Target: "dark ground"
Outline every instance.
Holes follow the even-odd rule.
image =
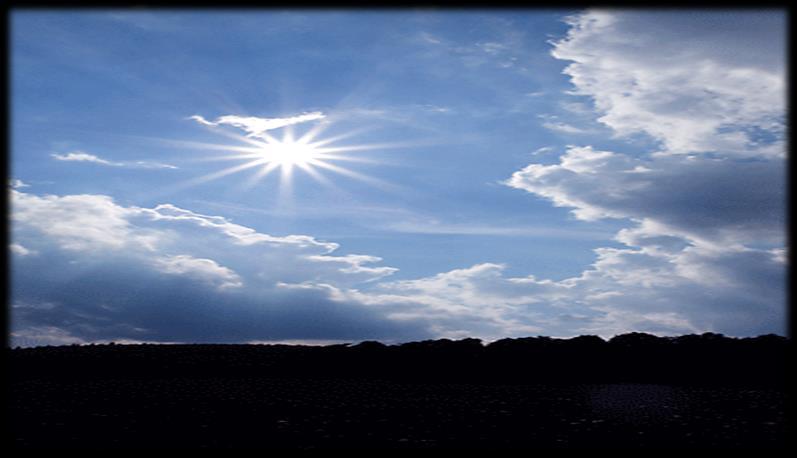
[[[9,409],[10,442],[13,448],[130,448],[143,447],[176,448],[566,448],[779,448],[786,447],[786,385],[747,377],[743,383],[702,383],[698,380],[681,379],[662,384],[643,380],[584,377],[567,381],[555,377],[536,382],[520,373],[495,377],[449,377],[431,368],[428,373],[399,378],[395,372],[367,368],[370,357],[408,367],[390,347],[376,347],[377,354],[355,357],[367,367],[352,375],[299,368],[313,356],[327,360],[327,366],[351,367],[354,361],[342,362],[343,355],[351,355],[357,347],[329,349],[293,348],[282,346],[147,346],[53,347],[49,349],[12,350]],[[418,367],[433,368],[428,359]],[[152,369],[142,375],[142,366]]]
[[[14,442],[17,447],[236,447],[298,448],[375,447],[403,448],[648,447],[767,448],[785,446],[784,393],[770,390],[717,389],[626,384],[569,386],[520,385],[420,384],[368,380],[248,379],[206,378],[135,381],[113,379],[90,382],[54,383],[35,380],[16,387],[11,411]]]

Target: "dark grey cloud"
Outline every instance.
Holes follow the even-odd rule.
[[[429,336],[428,325],[420,320],[390,320],[385,310],[368,306],[356,301],[338,302],[314,289],[281,287],[283,283],[299,283],[309,280],[334,283],[343,288],[389,275],[396,269],[378,265],[380,257],[361,255],[335,256],[338,245],[303,235],[272,236],[233,223],[221,217],[199,214],[169,205],[146,208],[120,206],[107,196],[91,195],[63,196],[26,194],[15,190],[12,194],[12,241],[28,250],[24,255],[17,248],[12,259],[12,335],[29,343],[52,341],[140,340],[145,341],[229,342],[279,340],[409,340]]]
[[[183,277],[166,275],[124,259],[111,259],[79,265],[73,263],[75,256],[50,252],[46,255],[16,260],[12,284],[14,299],[12,303],[13,330],[53,327],[84,341],[124,340],[166,342],[235,342],[297,339],[306,340],[349,340],[375,339],[404,341],[428,337],[424,324],[416,322],[397,322],[387,319],[381,311],[359,304],[335,302],[312,290],[291,291],[269,290],[254,294],[248,291],[235,292],[221,291],[211,285]]]
[[[508,185],[546,197],[558,205],[573,207],[575,215],[590,219],[604,217],[650,219],[675,231],[675,235],[687,235],[717,242],[783,244],[786,195],[785,178],[785,161],[777,158],[757,160],[716,159],[701,157],[662,156],[651,158],[636,158],[621,154],[587,148],[571,147],[558,164],[548,165],[533,164],[516,173],[507,181]]]

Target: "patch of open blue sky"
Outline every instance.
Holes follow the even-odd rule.
[[[542,277],[561,278],[578,273],[595,258],[590,249],[600,246],[620,225],[606,222],[600,228],[576,222],[562,209],[497,183],[533,159],[552,161],[573,138],[541,127],[536,118],[539,113],[567,116],[559,105],[569,84],[560,74],[564,64],[548,55],[546,38],[563,35],[562,12],[529,15],[456,13],[442,17],[409,13],[293,14],[92,12],[70,13],[15,13],[14,84],[14,103],[14,176],[53,182],[39,185],[39,190],[61,194],[102,192],[123,203],[154,206],[164,200],[208,214],[226,214],[237,222],[271,234],[307,233],[332,240],[345,237],[344,251],[374,253],[400,269],[398,275],[408,278],[484,261],[504,262],[519,273],[533,270]],[[373,160],[373,164],[346,163],[354,170],[405,186],[408,192],[392,194],[345,177],[333,178],[345,195],[343,201],[301,171],[295,178],[293,207],[275,214],[278,181],[273,175],[247,191],[235,186],[253,170],[173,194],[157,196],[159,187],[213,171],[220,163],[193,163],[193,159],[209,152],[161,143],[149,137],[221,144],[230,141],[185,119],[190,115],[216,116],[231,113],[271,117],[316,110],[332,114],[342,111],[342,120],[327,132],[332,135],[364,127],[367,131],[350,139],[351,143],[430,143],[426,145],[352,153]],[[49,153],[84,150],[109,159],[136,158],[161,160],[179,165],[180,171],[103,170],[100,166],[81,167],[49,161]],[[510,25],[517,41],[498,57],[479,48],[479,43],[504,43]],[[510,57],[523,58],[524,70],[500,65]],[[556,150],[535,159],[529,153],[545,146]],[[447,228],[423,227],[431,219]]]

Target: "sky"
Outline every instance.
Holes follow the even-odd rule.
[[[10,344],[26,346],[100,342],[280,342],[314,344],[376,340],[389,343],[442,338],[601,335],[605,338],[632,331],[664,335],[716,332],[736,337],[786,332],[786,15],[780,10],[249,10],[15,10],[10,13]]]

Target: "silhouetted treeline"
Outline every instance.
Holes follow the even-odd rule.
[[[95,378],[100,377],[134,379],[182,377],[273,377],[370,378],[428,382],[501,383],[643,383],[782,387],[786,384],[786,363],[790,349],[790,339],[772,334],[747,338],[731,338],[712,333],[674,337],[659,337],[643,333],[627,333],[606,341],[596,336],[581,336],[569,339],[542,337],[508,338],[485,345],[478,339],[449,340],[441,339],[390,345],[369,341],[354,345],[346,344],[323,346],[216,344],[164,345],[147,344],[127,345],[81,345],[8,349],[10,372],[13,378]]]

